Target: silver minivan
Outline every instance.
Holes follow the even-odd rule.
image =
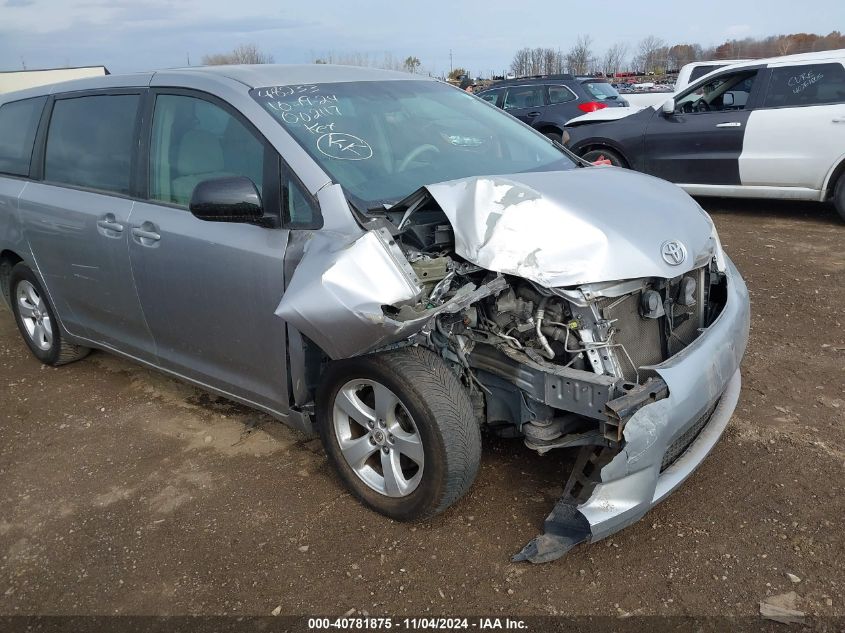
[[[722,249],[712,221],[696,202],[672,184],[626,170],[585,165],[557,144],[487,103],[444,83],[403,73],[319,65],[196,68],[87,79],[0,96],[0,286],[28,346],[42,363],[60,365],[82,358],[93,348],[116,353],[271,414],[305,433],[319,433],[341,480],[367,505],[397,520],[420,520],[444,511],[468,490],[480,465],[481,431],[521,439],[539,454],[564,447],[576,451],[575,467],[541,534],[516,557],[538,562],[556,558],[578,543],[600,539],[639,519],[693,472],[721,436],[736,404],[749,325],[749,297],[741,277]]]

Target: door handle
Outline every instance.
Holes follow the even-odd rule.
[[[845,116],[841,116],[843,117],[837,117],[833,119],[832,120],[833,123],[845,123]]]
[[[150,245],[150,243],[159,241],[161,238],[160,234],[156,231],[154,226],[149,223],[145,223],[140,227],[136,227],[131,230],[132,235],[137,238],[140,243],[144,245]]]
[[[123,231],[124,227],[123,225],[117,222],[115,216],[112,214],[107,214],[105,217],[97,221],[97,226],[104,230],[111,231],[119,233]]]
[[[535,117],[540,116],[541,113],[536,111],[532,112],[528,112],[526,116],[531,117]]]
[[[720,128],[734,128],[741,127],[742,124],[739,122],[723,122],[725,123],[720,123],[715,126],[715,127]]]

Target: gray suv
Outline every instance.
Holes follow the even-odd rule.
[[[444,83],[401,73],[311,65],[206,68],[93,78],[0,97],[0,286],[28,346],[42,363],[60,365],[83,358],[93,347],[115,353],[270,413],[305,433],[319,433],[341,479],[367,505],[399,521],[427,518],[443,511],[468,490],[479,466],[482,430],[521,439],[538,453],[572,447],[580,453],[564,494],[546,521],[546,530],[517,556],[536,562],[557,558],[577,543],[602,538],[636,520],[686,479],[716,443],[736,405],[749,322],[748,294],[740,276],[723,251],[709,216],[676,186],[623,169],[579,166],[564,149],[497,108]]]
[[[565,124],[571,119],[609,107],[628,107],[628,103],[606,79],[592,77],[577,77],[567,74],[538,76],[498,82],[487,89],[478,93],[478,97],[503,109],[513,116],[525,122],[557,142],[562,142]]]

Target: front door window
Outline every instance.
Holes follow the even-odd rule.
[[[203,181],[220,177],[246,176],[262,191],[263,179],[264,145],[236,118],[225,110],[210,102],[194,97],[179,95],[159,95],[156,99],[150,154],[150,199],[187,207],[195,186]]]
[[[692,113],[731,111],[742,110],[746,108],[757,74],[757,70],[747,71],[722,74],[699,86],[678,99],[676,106],[677,112]]]

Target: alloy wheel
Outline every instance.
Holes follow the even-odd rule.
[[[424,450],[421,437],[412,416],[396,394],[378,381],[359,379],[347,382],[340,388],[335,397],[332,420],[335,435],[343,458],[359,479],[375,491],[390,497],[403,497],[412,493],[419,485],[422,478],[424,463]]]
[[[40,349],[44,351],[50,350],[53,344],[54,333],[51,318],[44,302],[35,286],[28,281],[24,280],[17,284],[16,297],[18,311],[25,330],[31,341]]]

